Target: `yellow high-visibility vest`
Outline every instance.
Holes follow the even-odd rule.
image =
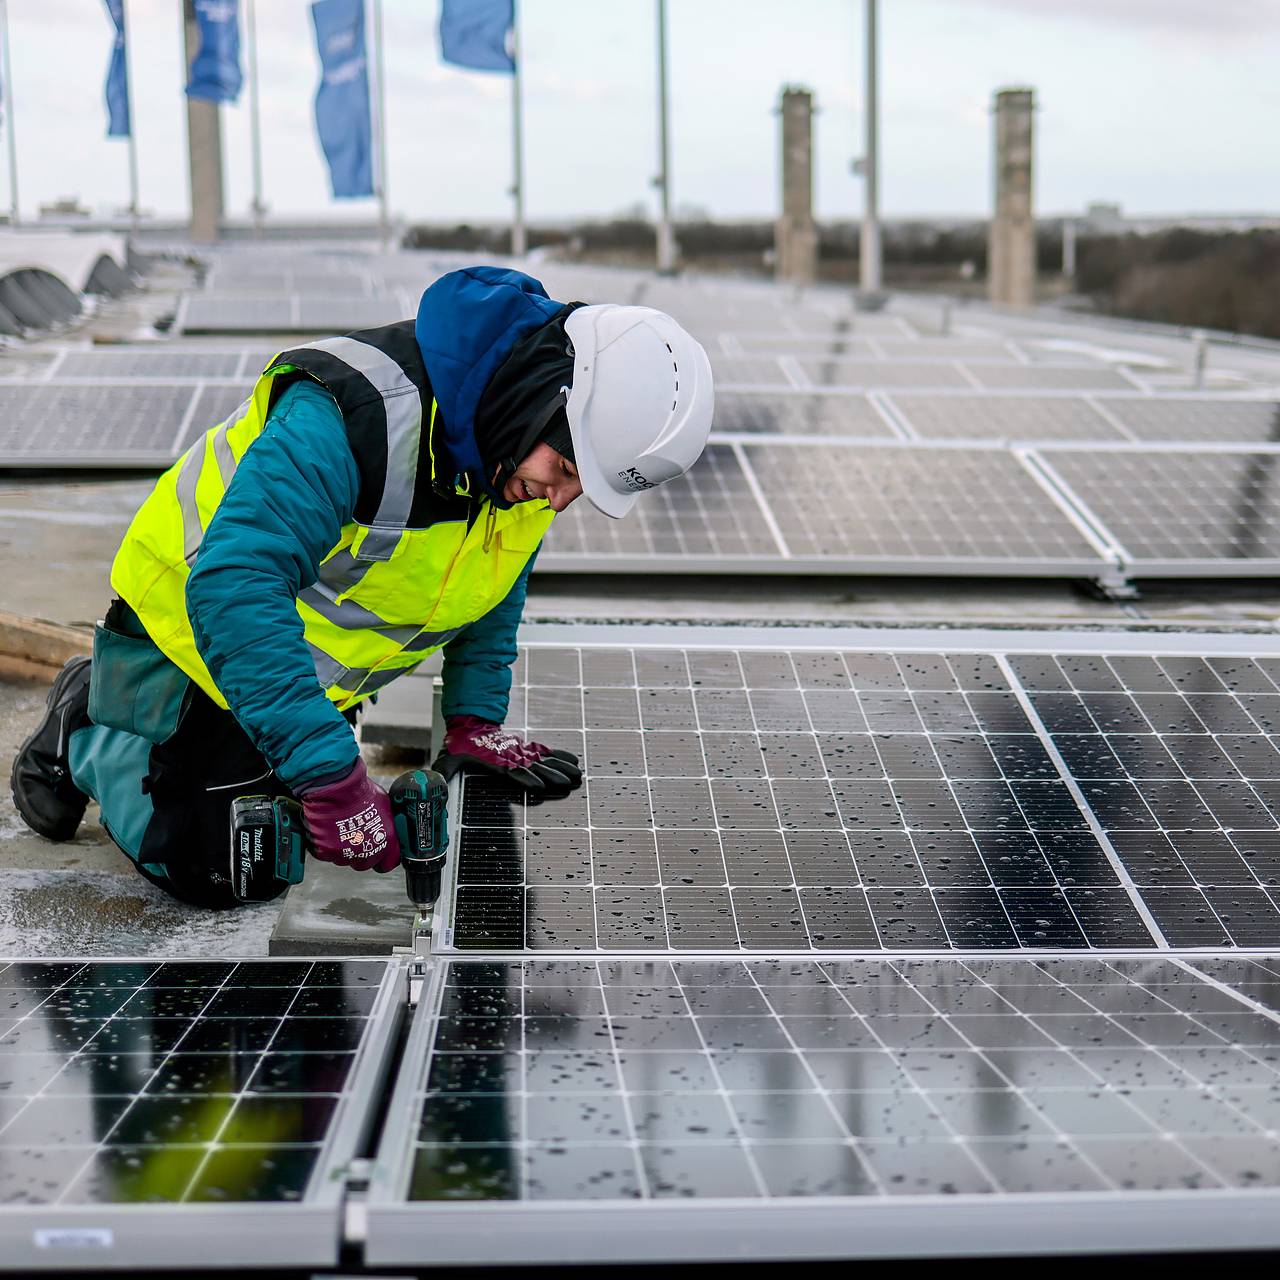
[[[133,519],[110,573],[113,590],[135,610],[154,643],[223,709],[228,706],[198,652],[186,604],[186,584],[210,522],[245,453],[264,430],[269,411],[286,387],[303,375],[316,379],[337,401],[360,475],[360,495],[353,518],[322,562],[318,580],[300,592],[296,602],[319,682],[339,709],[348,709],[408,671],[503,600],[538,546],[555,513],[541,503],[521,503],[506,511],[456,494],[436,477],[432,432],[437,411],[410,321],[297,347],[276,357],[258,379],[250,397],[224,422],[206,432],[158,482]]]

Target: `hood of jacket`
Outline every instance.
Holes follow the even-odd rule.
[[[437,406],[437,426],[443,425],[443,442],[456,472],[472,474],[491,497],[501,497],[492,492],[486,472],[486,449],[477,430],[477,412],[487,387],[520,341],[549,323],[565,305],[550,299],[541,283],[520,271],[478,265],[451,272],[434,282],[423,294],[415,321],[415,333]]]

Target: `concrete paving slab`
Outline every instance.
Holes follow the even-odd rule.
[[[280,908],[277,902],[219,912],[184,906],[131,872],[126,876],[100,871],[64,870],[0,870],[0,956],[114,956],[159,955],[182,957],[236,956],[250,957],[267,954],[268,937]]]
[[[0,558],[7,568],[0,580],[0,610],[76,625],[90,625],[104,614],[111,597],[110,565],[129,522],[155,481],[133,479],[98,483],[0,485]]]
[[[360,873],[309,858],[304,882],[289,889],[269,940],[269,955],[349,955],[388,954],[394,948],[410,945],[415,909],[406,896],[404,875],[398,870],[384,875],[371,872]]]

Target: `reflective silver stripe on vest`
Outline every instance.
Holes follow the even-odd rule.
[[[362,560],[385,560],[390,558],[409,519],[416,481],[421,433],[421,398],[416,386],[392,358],[372,345],[347,337],[335,337],[308,344],[309,348],[329,353],[364,375],[383,398],[387,427],[387,468],[381,501],[357,557]]]
[[[227,437],[228,428],[231,422],[239,420],[248,407],[248,401],[244,406],[215,432],[213,438],[213,450],[224,490],[228,488],[237,468],[237,462]]]
[[[183,461],[176,479],[175,492],[181,514],[184,538],[184,558],[188,565],[193,565],[197,557],[204,532],[196,498],[196,490],[204,460],[206,442],[203,436],[189,450]]]
[[[347,668],[331,657],[312,643],[307,643],[312,656],[318,682],[326,690],[334,685],[346,674]]]
[[[372,669],[348,668],[341,679],[335,681],[342,689],[353,693],[366,694],[376,692],[388,685],[398,678],[409,674],[414,669],[411,667]]]
[[[465,628],[458,627],[439,632],[433,632],[423,631],[403,646],[406,651],[414,652],[445,644]]]
[[[369,668],[346,668],[317,646],[308,641],[318,681],[326,689],[338,685],[348,691],[371,692],[381,688],[399,676],[411,671],[413,667]],[[423,631],[403,646],[404,652],[416,652],[441,646],[464,629],[460,627],[438,632]]]
[[[298,598],[327,620],[346,630],[374,629],[394,643],[405,646],[418,635],[419,628],[415,626],[392,626],[374,612],[352,600],[338,602],[331,598],[328,588],[319,583],[300,592]]]

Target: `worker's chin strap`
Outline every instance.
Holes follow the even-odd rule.
[[[562,411],[567,403],[569,389],[562,386],[554,397],[536,413],[512,453],[501,459],[496,466],[491,484],[493,491],[501,496],[506,483],[539,441],[549,423],[556,413]],[[504,499],[501,505],[508,506]]]

